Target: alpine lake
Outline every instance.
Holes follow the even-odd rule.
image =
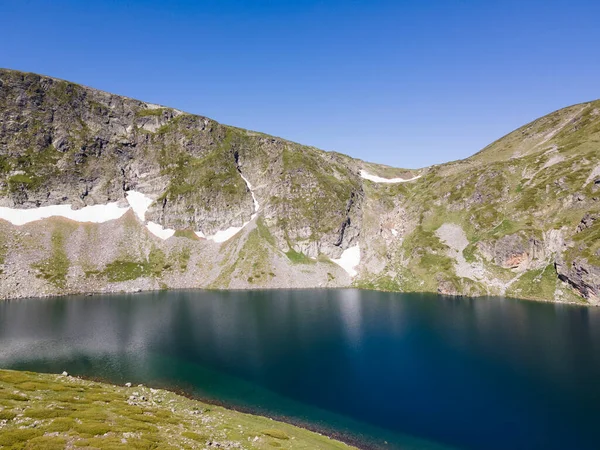
[[[503,298],[451,298],[430,294],[404,294],[345,289],[341,290],[206,291],[172,291],[0,301],[0,368],[70,374],[123,385],[127,382],[165,388],[237,409],[291,422],[333,436],[363,448],[416,449],[600,449],[600,308],[535,302]]]

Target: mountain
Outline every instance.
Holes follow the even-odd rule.
[[[468,159],[416,170],[401,169],[370,163],[271,136],[220,124],[204,117],[111,94],[50,77],[0,69],[0,298],[173,288],[238,288],[355,287],[416,292],[437,292],[449,295],[500,295],[563,302],[600,303],[600,125],[600,101],[571,106],[534,121],[495,142]]]

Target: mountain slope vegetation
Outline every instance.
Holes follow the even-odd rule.
[[[600,101],[579,104],[551,113],[501,138],[470,158],[413,171],[370,163],[274,137],[221,124],[204,117],[111,94],[50,77],[0,69],[0,298],[91,292],[200,287],[221,288],[334,287],[350,286],[401,291],[428,291],[451,295],[502,295],[543,300],[597,304],[600,297]],[[7,220],[21,210],[38,210],[67,204],[78,210],[112,204],[124,212],[119,218],[93,223],[54,216],[22,224]],[[127,209],[133,192],[147,199],[147,209],[142,215]],[[347,268],[355,264],[356,276]],[[351,261],[359,253],[360,261]]]

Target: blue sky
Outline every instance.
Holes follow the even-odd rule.
[[[208,116],[226,124],[262,131],[302,143],[389,165],[415,168],[469,156],[492,141],[531,120],[562,107],[600,97],[600,1],[432,0],[405,1],[351,0],[246,1],[238,0],[175,1],[65,1],[1,0],[0,25],[4,42],[0,46],[0,66],[50,75],[116,93]]]

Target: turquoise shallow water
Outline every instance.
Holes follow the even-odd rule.
[[[599,449],[600,438],[600,309],[539,303],[497,298],[453,299],[432,295],[399,294],[352,290],[286,290],[280,291],[184,291],[9,301],[0,303],[0,367],[80,375],[120,383],[131,382],[178,389],[193,395],[246,410],[282,418],[345,437],[365,447],[414,449],[466,448],[471,449]]]

